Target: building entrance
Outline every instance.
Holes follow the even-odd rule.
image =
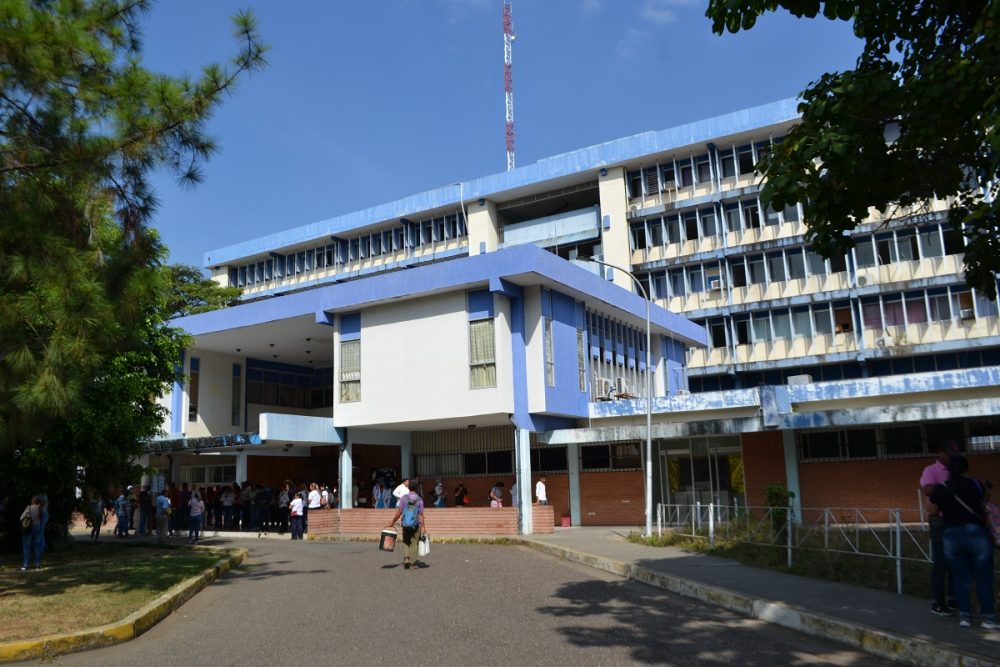
[[[719,517],[745,506],[745,492],[740,440],[738,436],[681,439],[662,442],[660,451],[661,479],[667,482],[661,486],[660,502],[675,507],[674,512],[681,512],[680,520],[689,515],[690,508],[699,504],[706,508],[711,502],[720,508]]]

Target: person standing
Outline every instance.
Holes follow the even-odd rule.
[[[938,510],[929,510],[928,520],[931,543],[932,558],[931,581],[932,601],[931,612],[940,616],[951,616],[953,604],[947,604],[954,601],[954,583],[948,577],[948,568],[945,557],[943,541],[944,519]],[[946,483],[949,478],[948,465],[951,455],[960,453],[956,442],[950,441],[937,447],[938,458],[930,465],[924,468],[919,482],[922,493],[928,501],[935,486]],[[946,582],[948,595],[946,599]]]
[[[114,504],[117,524],[116,523],[115,534],[118,537],[127,537],[129,520],[128,516],[129,510],[128,492],[124,487],[116,500]]]
[[[161,489],[156,499],[156,504],[155,517],[158,542],[163,543],[166,539],[168,531],[168,523],[170,516],[171,503],[166,489]]]
[[[23,559],[21,571],[27,571],[30,561],[34,560],[34,567],[39,569],[41,557],[41,539],[43,528],[41,498],[36,494],[31,500],[30,504],[25,508],[20,517],[22,525],[22,547]]]
[[[395,500],[393,507],[397,507],[401,498],[408,493],[409,493],[411,488],[409,479],[404,479],[399,485],[394,488],[392,495]]]
[[[148,531],[148,524],[150,504],[150,485],[142,486],[138,498],[139,522],[137,531],[139,536],[145,536]]]
[[[401,519],[404,560],[404,569],[409,569],[417,563],[419,540],[426,529],[423,500],[416,491],[410,491],[401,497],[397,510],[392,520],[387,524],[386,528],[394,528],[396,522]]]
[[[100,492],[95,491],[90,502],[90,519],[92,523],[91,532],[90,536],[92,541],[98,541],[104,517],[104,504]]]
[[[952,454],[948,463],[949,477],[948,481],[933,488],[929,500],[930,505],[941,512],[945,526],[943,534],[944,552],[951,573],[958,606],[961,627],[972,626],[971,587],[974,581],[982,618],[981,627],[988,630],[1000,629],[995,612],[994,587],[994,545],[985,523],[982,504],[989,496],[989,486],[967,476],[969,465],[964,455]]]
[[[188,510],[188,544],[197,544],[200,536],[202,521],[205,509],[205,505],[201,498],[200,494],[197,490],[192,492]]]
[[[303,516],[303,530],[308,533],[308,517],[310,512],[320,509],[321,505],[321,495],[318,488],[318,484],[314,482],[310,484],[309,491],[307,498],[307,506],[306,511]]]
[[[535,493],[537,501],[539,505],[548,505],[546,486],[546,476],[541,476],[536,483],[535,488]]]
[[[499,481],[491,488],[489,495],[490,503],[490,507],[494,509],[499,509],[503,507],[502,502],[504,483],[505,482]]]
[[[279,525],[278,530],[279,534],[283,534],[288,531],[289,525],[289,505],[291,500],[290,489],[290,483],[286,480],[283,485],[282,489],[277,498],[278,518]]]
[[[289,511],[291,523],[291,540],[303,540],[303,512],[304,504],[300,495],[295,494],[289,504]]]
[[[437,479],[433,490],[434,496],[434,507],[441,508],[445,507],[444,487],[441,479]]]
[[[468,491],[463,482],[459,481],[453,492],[455,507],[464,507],[470,504],[470,500]]]

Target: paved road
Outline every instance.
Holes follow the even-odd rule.
[[[252,551],[250,564],[214,583],[146,634],[127,644],[58,658],[56,665],[136,666],[248,665],[393,664],[424,665],[625,665],[629,664],[706,665],[891,665],[824,640],[815,639],[587,568],[570,564],[521,547],[437,544],[424,567],[408,571],[401,568],[401,555],[378,552],[374,543],[324,543],[241,540]]]

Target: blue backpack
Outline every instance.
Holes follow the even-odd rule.
[[[418,498],[412,495],[405,496],[405,505],[402,514],[402,526],[406,528],[414,528],[419,526],[418,502]]]

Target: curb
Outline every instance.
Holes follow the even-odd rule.
[[[50,659],[62,654],[83,651],[112,645],[132,640],[147,631],[216,579],[247,559],[248,553],[246,549],[226,549],[232,552],[203,572],[177,584],[143,607],[120,621],[73,633],[48,635],[40,638],[0,643],[0,663],[38,659]],[[196,547],[200,549],[217,549],[212,547]]]
[[[804,610],[779,602],[755,599],[741,593],[662,573],[628,563],[521,537],[519,543],[546,554],[604,571],[710,604],[753,618],[803,633],[840,642],[876,656],[918,667],[994,667],[998,661],[981,655],[965,653],[918,638],[900,636],[886,631]]]

